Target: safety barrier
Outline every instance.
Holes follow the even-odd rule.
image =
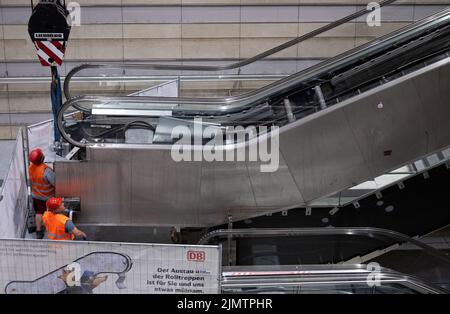
[[[161,244],[108,243],[96,242],[33,240],[15,239],[0,240],[0,293],[13,294],[83,294],[99,293],[106,294],[150,293],[154,294],[163,293],[194,293],[199,294],[220,292],[221,267],[221,251],[220,246],[205,246]]]
[[[24,151],[22,133],[18,132],[13,152],[13,156],[3,185],[0,191],[0,238],[7,238],[5,237],[17,238],[21,237],[24,230],[27,212],[28,191],[26,181],[26,177],[24,165]]]

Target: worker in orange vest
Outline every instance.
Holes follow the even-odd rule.
[[[38,148],[31,151],[29,155],[30,164],[29,167],[29,172],[31,187],[34,208],[36,215],[36,236],[38,239],[42,239],[44,235],[42,228],[42,216],[46,210],[46,201],[55,194],[55,175],[52,169],[44,163],[45,157],[41,149]]]
[[[62,198],[57,197],[53,197],[48,199],[46,203],[47,207],[47,211],[43,214],[43,221],[45,225],[47,232],[48,238],[52,240],[74,240],[75,236],[81,238],[86,239],[87,237],[85,233],[77,228],[73,223],[72,220],[63,214],[65,208],[63,204]]]

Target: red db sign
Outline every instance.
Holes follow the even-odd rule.
[[[187,260],[190,261],[204,262],[205,260],[205,252],[203,251],[188,251],[187,254]]]

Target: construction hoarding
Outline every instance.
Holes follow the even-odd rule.
[[[22,135],[20,131],[18,133],[11,162],[4,181],[0,188],[0,238],[18,238],[22,237],[26,223],[27,206],[28,198],[27,199],[28,191],[26,181],[26,176],[24,164],[24,154],[22,142]]]
[[[159,244],[136,244],[68,241],[28,240],[0,240],[0,285],[2,293],[11,294],[132,294],[141,294],[216,293],[220,293],[221,263],[220,246],[206,246]]]

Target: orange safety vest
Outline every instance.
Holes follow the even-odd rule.
[[[49,167],[43,163],[39,165],[30,164],[29,169],[29,173],[32,192],[33,196],[39,199],[46,200],[54,196],[55,192],[54,187],[50,184],[46,182],[45,177],[45,170]]]
[[[43,221],[45,225],[47,232],[48,238],[52,240],[74,240],[74,235],[66,232],[65,227],[66,223],[69,219],[68,217],[62,214],[54,213],[46,211],[43,216]]]

